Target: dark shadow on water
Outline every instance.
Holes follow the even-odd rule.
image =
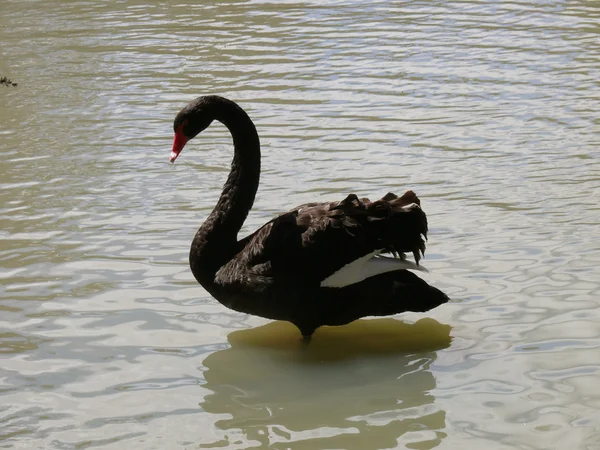
[[[343,327],[327,327],[319,329],[308,346],[302,344],[298,330],[288,323],[274,322],[258,328],[233,332],[228,337],[231,348],[215,352],[205,359],[205,387],[213,392],[206,396],[201,406],[207,412],[227,416],[216,421],[216,426],[225,432],[226,440],[209,445],[229,445],[243,437],[250,447],[262,444],[260,448],[291,449],[339,448],[352,449],[406,448],[429,449],[437,447],[445,435],[445,412],[435,405],[431,392],[436,386],[430,367],[436,357],[436,351],[449,347],[451,327],[430,319],[423,319],[413,324],[388,318],[358,321]]]

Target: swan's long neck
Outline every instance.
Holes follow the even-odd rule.
[[[217,270],[233,256],[237,250],[237,235],[245,220],[253,204],[260,177],[260,143],[255,127],[248,115],[236,104],[222,98],[215,106],[215,119],[224,124],[229,130],[233,138],[234,154],[230,172],[220,197],[214,209],[198,231],[192,243],[190,254],[190,264],[194,275],[201,284],[210,291]]]

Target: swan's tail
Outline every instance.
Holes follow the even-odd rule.
[[[387,316],[410,311],[415,312],[425,312],[437,307],[449,301],[449,297],[444,293],[408,270],[399,270],[381,274],[341,289],[332,289],[328,296],[329,300],[322,313],[326,325],[341,325],[366,316]]]

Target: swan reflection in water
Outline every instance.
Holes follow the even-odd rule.
[[[257,328],[233,332],[228,337],[231,347],[211,354],[204,360],[206,387],[211,392],[200,405],[208,413],[228,416],[216,420],[216,426],[224,432],[224,440],[200,447],[265,448],[316,449],[320,448],[371,449],[403,447],[425,449],[435,448],[445,436],[445,412],[435,405],[432,391],[436,385],[430,366],[436,358],[436,351],[450,346],[450,327],[431,319],[422,319],[412,325],[388,318],[357,321],[343,327],[325,327],[317,331],[317,336],[308,347],[301,345],[294,326],[285,322],[273,322]]]

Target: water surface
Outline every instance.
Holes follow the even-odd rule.
[[[204,5],[193,2],[55,2],[4,0],[0,17],[0,75],[19,83],[18,88],[0,86],[1,214],[2,299],[0,303],[0,445],[4,448],[82,449],[261,448],[283,449],[484,448],[495,449],[600,448],[600,207],[600,66],[599,5],[595,2],[449,2],[229,1]],[[249,232],[279,212],[314,199],[341,199],[350,192],[374,197],[411,188],[419,194],[432,226],[425,264],[431,271],[426,279],[451,295],[454,301],[424,315],[408,314],[319,330],[309,350],[299,345],[295,328],[226,310],[196,284],[186,264],[191,236],[212,207],[229,168],[232,147],[225,127],[215,124],[193,142],[174,166],[168,164],[174,114],[189,100],[208,93],[224,95],[240,103],[256,122],[263,148],[263,175],[255,206],[242,232]]]

